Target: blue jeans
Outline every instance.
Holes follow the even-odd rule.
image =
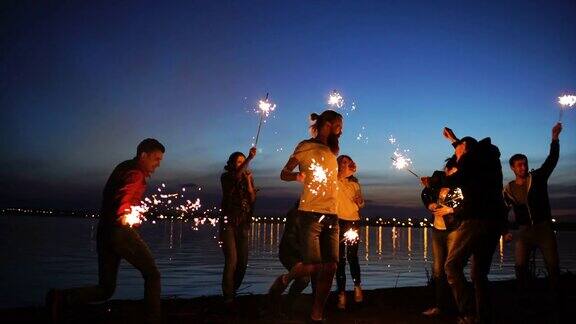
[[[63,291],[66,301],[72,305],[104,301],[111,298],[115,290],[120,260],[124,259],[140,271],[144,279],[144,298],[146,306],[147,318],[152,322],[160,322],[160,294],[161,290],[160,275],[152,255],[147,245],[141,238],[137,230],[127,226],[105,226],[99,225],[97,235],[99,280],[98,285],[88,287],[68,289]]]
[[[222,280],[222,287],[223,295],[226,300],[234,299],[237,290],[240,286],[243,280],[246,271],[248,260],[248,248],[249,224],[237,225],[225,225],[220,228],[220,238],[222,242],[222,248],[225,258],[225,262]]]
[[[311,212],[299,211],[297,220],[300,231],[299,237],[300,241],[300,246],[304,264],[334,263],[338,263],[339,245],[339,232],[338,219],[337,215],[329,214],[323,214]]]
[[[472,315],[471,297],[467,286],[467,282],[463,271],[470,257],[472,257],[471,268],[471,278],[473,282],[476,301],[476,314],[481,322],[491,322],[491,310],[488,275],[492,260],[500,235],[501,224],[495,220],[470,219],[462,221],[461,225],[450,235],[454,236],[452,241],[448,248],[448,254],[445,266],[445,271],[457,305],[459,310],[462,315]]]
[[[451,291],[448,283],[444,266],[446,262],[448,254],[448,248],[452,243],[454,239],[453,231],[449,230],[439,230],[433,227],[432,234],[433,267],[433,273],[435,293],[435,303],[438,308],[445,310],[449,304],[451,298]]]
[[[516,277],[518,281],[519,288],[524,289],[529,275],[529,270],[528,268],[530,252],[536,248],[540,249],[544,259],[548,272],[550,280],[550,285],[553,291],[557,290],[558,286],[559,268],[559,261],[556,237],[552,228],[551,224],[547,222],[543,222],[532,226],[520,226],[519,230],[516,236],[515,251],[515,259]]]

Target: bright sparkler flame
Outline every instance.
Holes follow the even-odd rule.
[[[310,192],[314,195],[318,195],[322,191],[322,196],[326,193],[321,189],[325,187],[328,181],[328,177],[332,174],[327,169],[313,159],[312,158],[312,162],[308,170],[312,171],[312,178],[311,182],[308,186]]]
[[[144,221],[147,219],[142,215],[148,211],[148,207],[144,204],[143,205],[137,206],[130,206],[130,210],[129,213],[128,213],[123,216],[125,222],[128,226],[132,227],[135,225],[139,225]],[[128,212],[128,210],[125,211]]]
[[[411,159],[403,154],[398,148],[394,151],[393,166],[399,170],[403,169],[411,165],[412,163]]]
[[[343,234],[344,238],[345,239],[343,239],[346,245],[351,245],[356,244],[359,240],[359,235],[357,230],[351,228]]]
[[[563,95],[565,96],[558,97],[558,102],[561,106],[566,107],[573,107],[576,103],[576,96],[574,95]]]
[[[341,94],[335,90],[329,95],[328,104],[328,105],[339,108],[342,108],[344,104],[344,100]]]
[[[276,107],[276,104],[274,104],[267,99],[263,100],[259,100],[258,109],[259,107],[259,113],[263,115],[261,116],[267,117],[271,114],[270,113],[274,111]]]
[[[462,191],[460,188],[456,188],[452,190],[446,195],[446,196],[443,203],[442,204],[449,207],[454,208],[458,207],[462,202],[464,198]]]

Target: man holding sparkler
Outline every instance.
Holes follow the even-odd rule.
[[[357,304],[363,301],[363,293],[361,287],[361,282],[360,267],[358,258],[359,228],[359,219],[360,221],[359,209],[364,207],[364,201],[359,183],[354,174],[357,170],[355,162],[348,155],[341,155],[337,158],[338,164],[338,176],[339,184],[338,197],[339,239],[339,261],[336,275],[338,288],[338,302],[337,307],[340,309],[346,309],[346,274],[345,272],[346,260],[348,260],[350,271],[354,284],[354,300]]]
[[[132,210],[141,205],[141,201],[146,189],[146,179],[159,167],[165,151],[164,147],[158,140],[147,138],[138,145],[136,158],[121,163],[114,169],[105,186],[97,234],[97,243],[99,274],[99,283],[95,286],[62,290],[52,290],[48,293],[47,302],[54,323],[61,320],[61,313],[64,307],[80,304],[105,301],[112,296],[116,287],[116,281],[120,262],[123,258],[140,271],[145,281],[145,294],[144,292],[146,320],[155,323],[160,322],[160,274],[148,246],[142,239],[136,229],[140,224],[142,215],[137,215],[133,218]]]
[[[435,306],[430,308],[422,313],[426,316],[437,316],[446,311],[450,303],[451,293],[446,277],[444,266],[448,252],[448,248],[453,241],[453,235],[449,235],[458,227],[458,222],[455,216],[455,211],[460,203],[454,193],[458,192],[456,188],[449,188],[445,186],[445,177],[453,174],[457,171],[456,164],[456,156],[453,156],[446,160],[444,171],[435,171],[431,177],[424,178],[422,182],[425,186],[420,195],[425,206],[434,216],[434,220],[432,233],[433,265],[433,272],[435,296]]]
[[[562,129],[562,123],[557,123],[552,129],[552,139],[548,156],[540,168],[528,172],[528,158],[522,154],[514,154],[509,161],[510,167],[516,176],[515,180],[508,183],[504,189],[504,193],[507,203],[513,208],[516,222],[519,226],[519,230],[516,236],[515,251],[516,274],[519,289],[524,290],[529,272],[528,267],[529,255],[532,250],[537,248],[541,251],[548,270],[551,288],[555,293],[558,287],[559,262],[556,238],[552,226],[552,219],[548,194],[548,187],[547,182],[559,159],[559,135]]]
[[[256,195],[252,173],[247,169],[250,162],[256,155],[256,147],[251,147],[247,158],[242,152],[235,152],[230,155],[225,168],[226,172],[221,175],[221,182],[223,195],[222,202],[222,216],[220,220],[220,238],[225,258],[225,262],[222,280],[222,289],[227,309],[232,312],[236,312],[236,306],[234,300],[237,289],[241,286],[247,268],[248,256],[248,236]]]
[[[269,293],[276,301],[292,279],[304,277],[316,276],[317,282],[311,316],[311,321],[321,321],[323,317],[324,306],[330,290],[337,265],[338,259],[339,237],[337,210],[338,180],[338,164],[336,159],[339,149],[339,138],[342,133],[343,119],[341,114],[331,110],[327,110],[320,114],[311,113],[311,119],[313,123],[310,127],[313,138],[300,142],[281,172],[281,179],[285,181],[297,181],[303,183],[303,190],[299,201],[298,216],[299,236],[303,262],[294,267],[288,274],[279,276],[271,287]],[[298,166],[300,172],[292,172]]]
[[[458,215],[462,222],[453,233],[453,243],[449,246],[447,259],[445,265],[445,271],[461,316],[460,323],[471,323],[475,321],[475,316],[481,322],[491,322],[491,311],[488,275],[494,252],[506,223],[506,214],[507,210],[502,196],[502,173],[499,149],[491,143],[490,138],[486,138],[478,142],[472,137],[457,138],[450,128],[444,128],[444,136],[451,141],[455,149],[458,171],[446,178],[446,184],[450,187],[459,187],[464,198],[461,203],[461,209]],[[476,299],[476,312],[474,317],[471,305],[471,298],[463,270],[472,255],[471,273]]]

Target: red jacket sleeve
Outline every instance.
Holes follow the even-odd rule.
[[[115,200],[119,202],[118,208],[116,212],[116,217],[118,219],[125,214],[131,210],[130,206],[135,206],[140,205],[146,188],[145,176],[142,171],[136,170],[130,170],[124,177],[124,183],[122,187],[117,191],[116,195]]]

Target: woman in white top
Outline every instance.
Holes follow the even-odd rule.
[[[338,178],[339,184],[337,216],[338,214],[340,231],[339,238],[339,261],[337,269],[338,303],[338,308],[345,309],[346,305],[346,274],[345,272],[346,260],[348,260],[350,271],[354,284],[354,301],[358,303],[363,301],[363,296],[361,286],[360,269],[358,257],[358,239],[360,215],[359,214],[359,209],[364,207],[364,200],[362,196],[360,185],[357,179],[353,176],[356,171],[356,165],[352,159],[346,155],[341,155],[337,158],[338,166]]]

